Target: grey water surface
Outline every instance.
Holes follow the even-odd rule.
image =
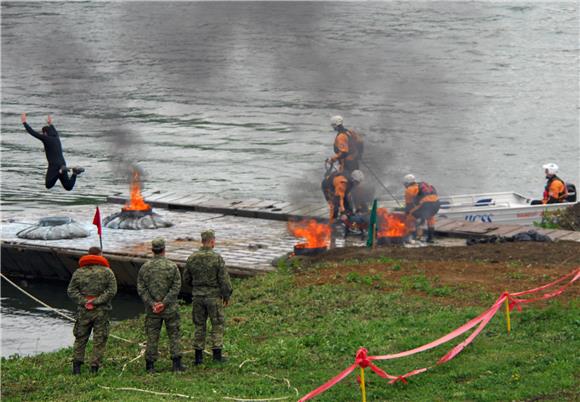
[[[410,172],[434,184],[441,194],[511,191],[540,196],[544,182],[541,164],[552,161],[560,165],[563,179],[579,180],[578,76],[578,6],[576,2],[406,2],[383,2],[2,2],[1,206],[4,211],[25,215],[28,208],[42,208],[55,215],[63,204],[96,204],[113,192],[128,191],[126,165],[137,164],[145,171],[145,189],[181,191],[227,198],[261,198],[291,201],[321,199],[319,188],[325,158],[331,155],[334,136],[328,121],[333,114],[343,114],[346,125],[366,134],[366,161],[393,193],[402,194],[401,177]],[[43,188],[46,163],[40,142],[25,133],[20,122],[20,112],[29,112],[29,123],[39,130],[50,112],[61,135],[67,163],[87,168],[72,192]],[[3,295],[3,351],[46,350],[33,335],[27,347],[4,343],[10,328],[15,327],[8,304],[15,295]],[[48,328],[38,323],[40,334]]]

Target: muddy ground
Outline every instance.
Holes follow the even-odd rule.
[[[403,286],[407,291],[422,294],[444,304],[471,304],[478,305],[490,294],[499,294],[505,290],[516,292],[534,288],[552,281],[580,267],[580,243],[563,241],[552,243],[526,242],[493,244],[481,244],[463,247],[438,247],[406,248],[398,246],[381,247],[374,250],[363,248],[343,248],[331,250],[320,256],[308,259],[305,263],[306,267],[298,272],[296,282],[300,286],[364,280],[376,289],[386,291]],[[580,283],[576,282],[557,299],[567,301],[580,297]]]

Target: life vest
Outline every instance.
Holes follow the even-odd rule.
[[[350,185],[350,181],[346,175],[340,172],[335,171],[325,176],[325,177],[321,184],[321,187],[325,197],[326,201],[331,201],[337,195],[335,185],[334,183],[336,178],[340,176],[343,176],[347,183],[345,192],[349,191]]]
[[[437,195],[437,192],[435,188],[431,185],[425,182],[419,182],[417,183],[418,187],[418,193],[415,199],[415,203],[417,204],[424,198],[430,195]]]
[[[336,140],[340,134],[345,134],[348,139],[348,145],[349,149],[347,159],[352,160],[356,160],[361,159],[364,151],[364,145],[363,136],[357,132],[353,130],[346,129],[343,131],[338,132],[335,138],[334,146],[334,150],[335,154],[339,154],[341,152],[337,145],[337,141]]]
[[[550,188],[551,186],[554,181],[558,181],[562,183],[562,185],[563,191],[559,192],[557,198],[556,197],[556,202],[565,202],[565,201],[568,196],[568,192],[566,183],[561,179],[558,177],[554,175],[547,181],[544,191],[543,196],[544,201],[549,202],[551,197],[550,194]]]
[[[106,258],[102,256],[94,255],[89,254],[89,255],[82,256],[79,261],[79,266],[82,267],[92,265],[97,265],[104,266],[110,268],[109,262]]]

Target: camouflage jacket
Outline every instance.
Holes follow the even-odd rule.
[[[179,293],[181,289],[181,277],[179,269],[175,263],[163,256],[157,256],[143,264],[139,271],[137,287],[138,293],[145,304],[148,313],[152,313],[151,307],[157,302],[162,302],[165,306],[165,312],[169,313],[177,310],[177,301]]]
[[[205,247],[201,247],[198,251],[192,254],[187,260],[184,272],[184,283],[192,286],[192,296],[219,297],[228,301],[232,293],[232,287],[229,275],[225,267],[225,263],[222,257],[211,248]]]
[[[87,265],[79,268],[74,272],[67,290],[68,296],[77,304],[79,309],[85,309],[86,296],[94,296],[95,298],[92,303],[97,311],[98,309],[107,310],[112,310],[111,301],[117,292],[117,284],[115,276],[110,268],[100,265]]]

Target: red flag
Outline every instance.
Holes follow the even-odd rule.
[[[99,236],[103,235],[102,234],[101,220],[100,215],[100,211],[98,206],[97,205],[96,210],[92,223],[97,226],[97,228]]]

